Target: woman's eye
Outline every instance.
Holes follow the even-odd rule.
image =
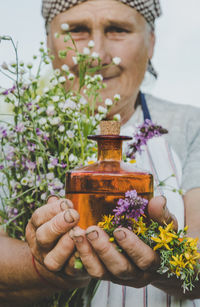
[[[115,33],[127,33],[128,31],[129,30],[120,27],[112,26],[113,27],[108,27],[106,31],[106,32]]]
[[[84,33],[82,32],[86,33],[84,32],[89,32],[88,28],[83,26],[78,26],[76,27],[72,28],[71,27],[70,32],[75,33]]]

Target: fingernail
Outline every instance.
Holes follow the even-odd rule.
[[[117,240],[121,241],[121,240],[125,239],[126,235],[124,231],[120,229],[116,229],[114,232],[114,236]]]
[[[88,239],[92,241],[93,240],[97,239],[98,237],[99,236],[97,231],[95,230],[93,231],[92,231],[86,234]]]
[[[75,258],[79,258],[80,256],[80,254],[77,250],[74,254]]]
[[[68,201],[69,200],[64,200],[60,203],[60,207],[61,211],[65,211],[66,209],[70,208]]]
[[[78,243],[82,243],[83,241],[83,236],[74,236],[74,241]]]
[[[64,214],[64,218],[67,223],[71,223],[74,222],[74,219],[70,212],[70,210],[66,210],[66,212]]]
[[[51,200],[53,200],[53,197],[55,201],[60,199],[59,196],[55,195],[51,194],[53,195],[48,196],[47,200],[45,201],[48,202]]]

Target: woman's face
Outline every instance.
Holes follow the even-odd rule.
[[[121,100],[116,104],[112,110],[112,114],[128,111],[127,106],[134,105],[137,95],[147,67],[148,59],[152,58],[154,43],[154,35],[150,32],[145,20],[136,10],[118,1],[112,0],[89,0],[73,7],[70,9],[56,16],[52,21],[50,25],[50,32],[48,36],[48,45],[55,57],[53,64],[54,68],[60,68],[63,64],[67,64],[72,72],[77,77],[74,83],[74,88],[78,89],[78,79],[77,68],[72,59],[73,52],[69,52],[66,59],[59,59],[58,54],[59,50],[65,49],[66,45],[64,41],[65,32],[61,30],[61,24],[66,23],[69,25],[72,36],[76,44],[78,51],[82,52],[84,47],[87,47],[89,41],[93,40],[95,45],[92,50],[98,53],[102,60],[102,65],[111,64],[113,57],[120,57],[122,62],[117,66],[110,66],[102,70],[101,73],[107,86],[101,93],[103,100],[110,98],[112,99],[115,94],[120,94]],[[55,38],[55,33],[61,33],[60,38]],[[71,42],[66,43],[70,46]]]

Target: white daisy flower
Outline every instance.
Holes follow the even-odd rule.
[[[54,125],[54,126],[59,124],[60,122],[60,118],[59,117],[55,117],[51,119],[51,124]]]
[[[119,121],[121,120],[121,118],[120,114],[115,114],[113,117],[114,120]]]
[[[95,58],[99,58],[99,54],[96,52],[94,52],[91,54],[92,58],[97,59]]]
[[[63,64],[61,67],[62,70],[66,72],[70,71],[69,70],[69,66],[67,64]]]
[[[42,157],[38,157],[38,163],[41,164],[43,163],[43,158]]]
[[[58,130],[61,132],[64,132],[65,128],[65,126],[63,125],[61,125]]]
[[[53,180],[54,178],[54,173],[52,172],[50,172],[46,174],[47,181],[48,180]]]
[[[92,40],[91,39],[88,43],[88,47],[91,48],[93,48],[95,45],[94,41]]]
[[[60,72],[61,74],[60,69],[56,69],[55,68],[54,73],[56,76],[60,76]]]
[[[121,58],[119,57],[114,57],[112,60],[115,65],[119,65],[121,61]]]
[[[46,114],[49,116],[53,116],[55,113],[55,109],[54,105],[51,105],[47,107]]]
[[[61,23],[61,30],[65,31],[69,31],[69,25],[67,23],[63,23],[62,25]]]
[[[69,162],[77,162],[78,159],[77,158],[74,154],[70,154],[69,158]]]
[[[61,189],[58,194],[59,194],[60,197],[65,197],[65,190],[63,189]]]
[[[84,47],[83,52],[83,54],[88,55],[90,54],[90,49],[86,47]]]
[[[79,64],[78,63],[77,57],[76,56],[72,56],[72,59],[75,65]]]
[[[114,96],[114,100],[117,101],[119,101],[121,97],[120,98],[120,94],[115,94]]]
[[[58,81],[60,82],[58,83],[65,83],[66,81],[65,77],[64,76],[60,76],[62,77],[59,77]]]
[[[41,193],[41,198],[42,200],[46,200],[47,196],[47,193],[43,193],[42,195]]]
[[[112,100],[108,98],[105,100],[105,105],[108,106],[112,106],[113,104]]]
[[[23,177],[20,182],[23,186],[27,186],[28,184],[28,178],[24,177]]]
[[[74,132],[70,130],[69,129],[66,133],[69,138],[73,138],[74,136]]]
[[[46,118],[42,118],[39,120],[39,124],[42,126],[45,125],[47,121]]]
[[[54,102],[58,102],[60,99],[60,97],[58,96],[53,96],[52,99]]]
[[[100,114],[104,114],[107,113],[107,108],[106,108],[102,106],[98,106],[98,111]]]
[[[75,76],[73,73],[71,73],[68,75],[68,79],[71,81],[74,80]]]

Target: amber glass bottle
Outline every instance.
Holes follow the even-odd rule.
[[[102,123],[103,127],[103,134],[94,136],[88,136],[88,138],[97,141],[98,145],[98,160],[96,163],[77,169],[67,172],[66,177],[66,198],[72,200],[75,208],[80,213],[80,219],[79,226],[84,229],[101,221],[103,215],[112,213],[113,208],[115,207],[119,198],[123,198],[126,191],[135,189],[139,195],[149,200],[153,195],[153,178],[151,174],[143,171],[139,171],[133,164],[122,162],[122,142],[131,139],[131,137],[124,136],[120,136],[118,132],[112,132],[113,122],[110,123],[106,121],[106,124]],[[104,125],[107,127],[104,130]]]

